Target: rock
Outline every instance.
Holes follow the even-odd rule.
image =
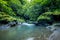
[[[60,40],[60,29],[55,31],[49,36],[48,40]]]
[[[16,26],[18,23],[16,20],[13,21],[8,24],[12,27]]]
[[[54,31],[58,29],[59,27],[60,29],[60,23],[56,23],[54,24],[53,24],[49,26],[45,27],[48,29],[52,31]]]
[[[1,19],[0,24],[8,24],[10,22],[6,20],[2,20]]]
[[[0,25],[0,30],[5,30],[9,28],[10,28],[9,24],[3,24],[5,25]]]
[[[13,27],[17,25],[18,24],[17,20],[15,20],[10,22],[7,24],[11,27]]]
[[[47,27],[47,28],[53,32],[49,37],[48,40],[60,40],[60,23],[56,23],[52,25]]]

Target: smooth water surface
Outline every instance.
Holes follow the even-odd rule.
[[[28,25],[30,26],[26,25],[17,25],[17,26],[9,28],[6,30],[0,30],[0,40],[47,40],[51,32],[44,27],[40,27],[33,25],[34,26],[30,25],[32,26]]]

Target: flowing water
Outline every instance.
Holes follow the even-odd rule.
[[[36,26],[32,24],[30,25],[18,25],[14,27],[9,28],[5,30],[0,30],[0,40],[47,40],[49,36],[51,33],[49,30],[44,27]]]

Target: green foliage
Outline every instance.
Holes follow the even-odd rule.
[[[38,17],[37,21],[45,20],[50,21],[55,21],[55,23],[58,19],[59,21],[60,14],[60,10],[58,9],[52,12],[46,12],[41,15]]]
[[[52,14],[52,12],[46,12],[44,13],[38,17],[37,21],[42,20],[47,20],[45,19],[50,20],[52,19],[50,18]]]
[[[8,19],[9,21],[13,20],[17,20],[15,19],[22,21],[26,20],[25,21],[29,20],[36,21],[40,21],[41,19],[44,20],[52,20],[54,14],[55,15],[60,15],[60,0],[0,0],[0,15],[2,15],[3,12],[3,17],[1,16],[0,16],[0,20],[4,19]],[[6,15],[8,17],[5,17]],[[9,19],[9,17],[10,17],[10,18]],[[5,15],[5,16],[4,16],[4,15]]]
[[[8,13],[9,15],[13,15],[14,16],[15,15],[13,11],[9,6],[8,8],[8,3],[6,1],[2,1],[1,3],[0,1],[0,7],[1,11]]]
[[[0,0],[0,12],[1,10],[0,15],[0,20],[4,20],[7,19],[5,20],[10,21],[17,20],[21,22],[24,22],[24,19],[22,19],[16,16],[17,12],[15,12],[16,9],[17,11],[21,8],[19,8],[20,5],[18,4],[20,4],[18,0],[12,1],[14,0],[7,0],[9,1],[6,0],[2,1],[4,0]],[[11,7],[12,5],[14,8],[14,9]],[[15,2],[18,1],[17,3]]]
[[[60,9],[56,9],[53,14],[54,15],[60,15]]]
[[[17,17],[15,17],[11,16],[4,12],[0,12],[0,20],[5,20],[10,21],[17,20],[21,22],[24,22],[24,20]]]

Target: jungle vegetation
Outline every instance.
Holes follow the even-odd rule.
[[[54,22],[52,23],[57,22],[59,22],[60,21],[59,17],[60,19],[60,0],[0,0],[0,21],[4,20],[9,21],[17,20],[18,21],[22,22],[31,21],[35,22],[35,21],[39,23],[44,22],[49,23]]]

